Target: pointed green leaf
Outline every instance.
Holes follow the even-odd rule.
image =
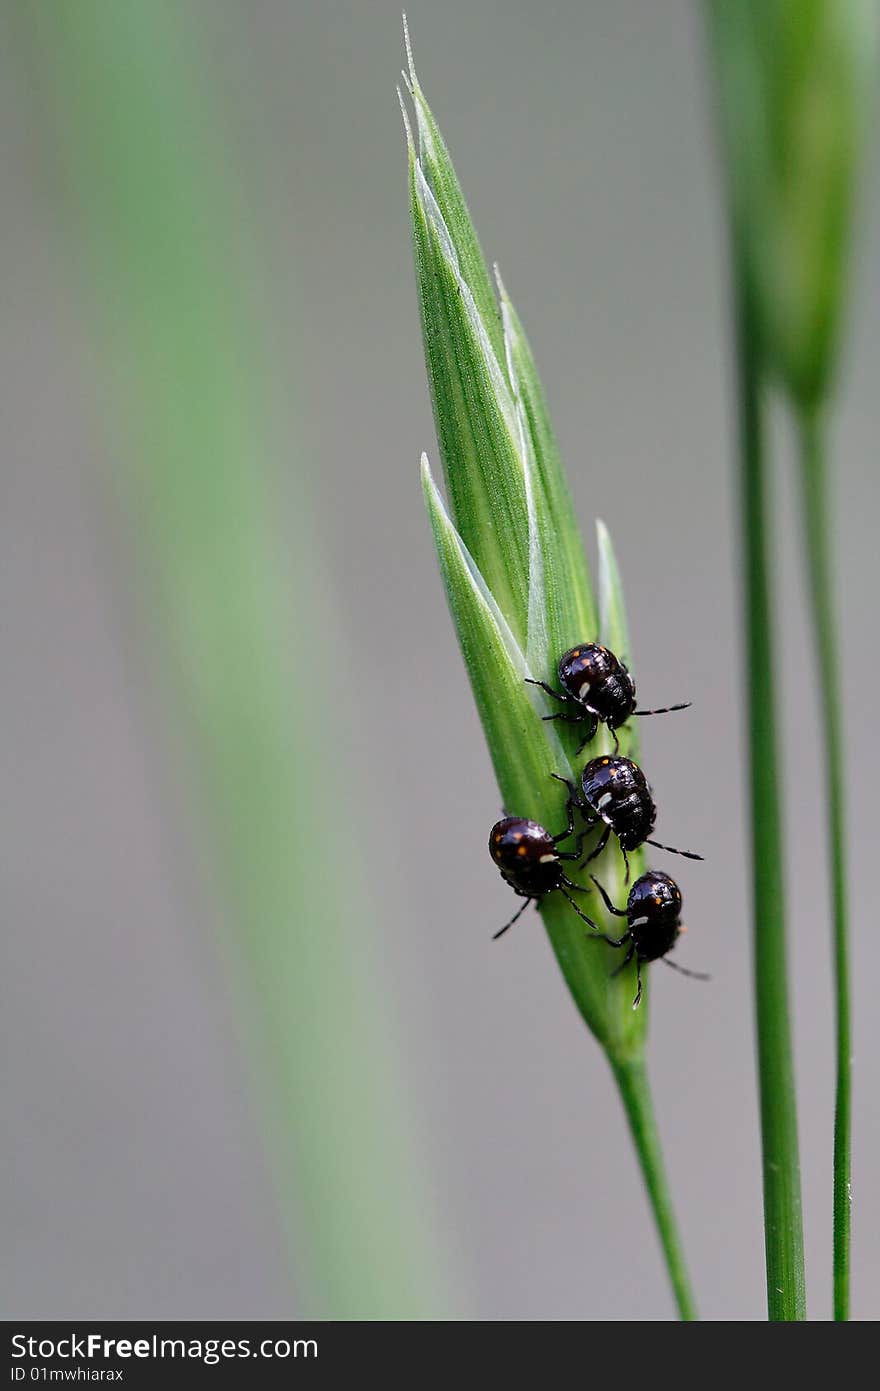
[[[503,295],[501,335],[491,282],[444,143],[415,78],[410,54],[410,82],[415,102],[420,145],[418,156],[408,132],[413,228],[425,352],[441,454],[454,522],[534,668],[548,679],[562,650],[596,635],[596,618],[586,558],[534,361],[512,303]],[[566,746],[575,747],[569,730],[562,735]]]
[[[410,147],[410,187],[414,247],[426,361],[440,449],[452,511],[457,528],[518,640],[525,643],[529,609],[530,533],[524,461],[520,452],[519,425],[514,401],[471,292],[461,276],[456,248],[414,153]]]
[[[585,551],[547,407],[543,388],[519,317],[498,274],[508,375],[516,404],[523,416],[529,461],[533,463],[535,517],[543,569],[542,577],[547,645],[542,653],[532,641],[532,624],[529,633],[529,658],[544,680],[555,677],[555,664],[561,654],[579,642],[596,640],[597,618]]]
[[[620,573],[611,537],[607,527],[600,518],[596,523],[599,558],[599,629],[601,640],[633,671],[630,636]]]
[[[599,557],[599,639],[617,655],[634,676],[630,638],[621,578],[610,533],[602,520],[596,522]],[[641,757],[638,729],[638,720],[630,719],[617,731],[620,749],[624,755],[640,763]],[[634,852],[641,856],[643,851]]]
[[[564,826],[565,793],[550,773],[572,778],[572,758],[583,728],[540,718],[559,714],[559,705],[525,681],[527,677],[553,678],[561,651],[597,636],[597,618],[586,560],[536,368],[519,320],[501,285],[502,335],[489,277],[448,153],[416,80],[410,52],[410,89],[415,103],[420,149],[416,157],[406,115],[414,244],[426,361],[452,516],[450,520],[423,458],[423,484],[449,603],[505,805],[512,814],[531,817],[552,830]],[[541,914],[563,975],[582,1016],[605,1048],[624,1098],[682,1315],[693,1318],[693,1305],[675,1228],[643,1071],[647,1010],[633,1011],[634,971],[614,975],[621,955],[595,935],[561,893],[552,892],[540,902]],[[619,918],[611,918],[581,869],[566,863],[573,887],[600,932],[619,937]],[[621,854],[615,840],[591,866],[619,906],[627,900]],[[605,585],[610,627],[620,626],[623,610],[616,569]],[[608,748],[609,738],[604,728],[587,756]],[[589,830],[585,853],[597,832]]]
[[[599,638],[632,670],[631,646],[621,578],[610,534],[603,521],[596,521],[599,557]],[[630,719],[617,731],[620,753],[641,763],[637,719]],[[623,901],[628,890],[621,861],[617,858],[610,867],[615,877],[612,893],[617,894],[617,901]],[[637,877],[646,871],[646,850],[642,847],[630,854],[631,876]],[[606,732],[604,739],[606,749],[610,748],[611,740]],[[645,982],[645,992],[649,993],[650,971]]]
[[[407,85],[414,103],[418,136],[418,159],[426,180],[448,229],[452,244],[456,247],[461,275],[471,291],[477,311],[483,322],[494,353],[499,362],[504,361],[504,345],[499,311],[489,270],[481,249],[461,188],[446,145],[421,88],[415,71],[407,24],[404,16],[404,29],[408,66]]]
[[[572,772],[553,728],[542,722],[543,699],[526,684],[529,670],[523,653],[476,564],[449,517],[431,474],[426,456],[422,458],[422,477],[424,492],[449,603],[505,806],[510,813],[533,816],[547,825],[564,825],[564,792],[550,777],[555,771],[570,777]]]

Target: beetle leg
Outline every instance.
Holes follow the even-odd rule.
[[[630,947],[623,962],[611,973],[611,979],[621,974],[631,962],[636,953],[635,943],[631,943]],[[618,945],[622,945],[626,938],[623,938]]]
[[[558,859],[572,862],[579,861],[583,853],[583,841],[588,831],[582,830],[576,835],[576,849],[571,852],[565,852],[557,851]]]
[[[553,838],[555,843],[558,839],[565,839],[567,834],[572,834],[574,825],[573,818],[575,808],[587,819],[587,814],[579,798],[574,784],[569,779],[552,772],[551,777],[565,785],[568,791],[568,799],[566,803],[566,810],[568,814],[571,831],[562,834],[558,837]]]
[[[587,888],[571,880],[568,876],[563,873],[560,873],[560,882],[568,888],[578,892],[590,893],[591,891]]]
[[[598,889],[608,911],[617,916],[626,918],[627,912],[618,908],[612,903],[607,892],[601,883],[597,880],[595,876],[591,875],[592,881]]]
[[[563,703],[574,703],[572,697],[567,694],[562,694],[555,690],[547,683],[543,681],[530,678],[525,678],[525,683],[535,685],[554,698]]]
[[[574,832],[574,811],[572,802],[569,800],[566,807],[568,814],[568,823],[565,829],[558,834],[552,837],[554,844],[562,840],[569,838]]]
[[[560,884],[559,891],[581,919],[591,927],[595,933],[599,931],[598,926],[593,920],[582,911],[573,898],[568,893]]]
[[[571,724],[581,724],[586,717],[580,714],[569,714],[565,712],[559,712],[541,716],[543,721],[560,721]],[[579,748],[576,752],[580,752]]]
[[[559,774],[551,773],[551,777],[561,782],[567,787],[569,794],[569,800],[568,804],[569,808],[573,805],[578,807],[579,803],[577,791],[573,782]]]
[[[574,806],[570,798],[566,805],[568,816],[568,823],[565,829],[557,835],[551,837],[555,845],[575,835]],[[579,859],[582,854],[583,840],[586,832],[582,830],[575,836],[577,848],[574,852],[558,852],[560,859],[573,861]]]
[[[605,934],[600,933],[598,938],[594,939],[603,941],[613,948],[621,948],[626,943],[631,940],[631,934],[627,932],[617,940]],[[631,958],[628,954],[627,958],[619,968],[616,968],[612,974],[616,975],[622,970]]]
[[[606,825],[603,830],[595,847],[582,863],[581,868],[582,868],[600,855],[607,845],[611,832],[611,828]]]
[[[596,734],[598,727],[598,717],[592,712],[589,713],[589,730],[575,752],[575,757],[581,754],[586,745],[592,741]]]
[[[640,968],[641,963],[637,955],[636,959],[637,969],[637,993],[633,1002],[633,1010],[637,1009],[640,1003],[642,996],[642,981]]]

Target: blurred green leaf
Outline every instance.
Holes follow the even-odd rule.
[[[50,166],[65,186],[58,252],[80,271],[88,320],[94,324],[96,412],[115,464],[111,483],[126,518],[149,652],[144,671],[161,686],[171,721],[180,723],[197,820],[193,849],[206,850],[223,932],[230,986],[250,1049],[261,1118],[303,1310],[330,1318],[444,1317],[451,1306],[441,1250],[402,1092],[401,1048],[388,1019],[387,988],[371,945],[378,940],[358,843],[337,810],[338,790],[351,784],[352,770],[340,761],[337,702],[347,683],[337,680],[330,698],[304,675],[339,661],[313,534],[314,509],[304,456],[290,445],[289,379],[265,348],[266,329],[252,296],[258,255],[248,236],[252,224],[221,122],[222,102],[207,70],[204,36],[192,29],[188,8],[168,0],[79,0],[74,4],[25,6],[21,12],[37,118],[52,134]],[[283,479],[294,472],[296,507]]]

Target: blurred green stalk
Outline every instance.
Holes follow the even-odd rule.
[[[115,484],[128,515],[149,634],[167,665],[169,706],[182,723],[211,836],[212,868],[228,911],[230,976],[248,1037],[305,1311],[330,1318],[443,1318],[450,1309],[422,1174],[410,1146],[394,1048],[385,1022],[387,991],[369,949],[379,938],[340,794],[350,790],[350,768],[340,760],[332,708],[320,675],[339,659],[314,562],[309,481],[301,454],[289,463],[296,488],[285,488],[275,466],[281,439],[289,451],[286,373],[267,358],[258,312],[245,288],[259,254],[246,238],[247,213],[202,64],[205,51],[188,25],[189,8],[167,0],[77,2],[26,6],[20,19],[40,119],[53,121],[53,154],[67,186],[62,249],[74,266],[84,253],[90,308],[99,318],[95,405],[116,447]]]
[[[758,390],[779,384],[800,434],[804,545],[822,710],[832,887],[837,1076],[834,1140],[834,1311],[837,1319],[848,1318],[850,1203],[850,1030],[839,655],[834,617],[834,582],[828,536],[829,504],[822,425],[838,362],[846,278],[863,145],[869,124],[876,69],[878,14],[876,0],[707,0],[706,7],[718,86],[740,322],[740,374],[743,416],[759,413]],[[762,1066],[789,1068],[789,1049],[779,1065],[769,1060],[789,1034],[781,991],[764,974],[784,969],[784,954],[757,929],[758,1012]],[[765,662],[772,644],[762,640],[767,594],[766,575],[750,577],[751,679],[759,682],[752,719],[763,722],[762,702],[772,695],[772,676]],[[776,800],[772,724],[753,729],[753,758],[766,766],[753,768],[753,796],[766,804]],[[788,1156],[789,1179],[781,1186],[771,1169],[769,1188],[776,1191],[773,1242],[778,1241],[788,1192],[788,1225],[801,1218],[794,1182],[795,1155]],[[742,430],[747,471],[746,506],[763,507],[759,442],[751,449],[748,423]],[[750,564],[765,567],[762,513],[745,519]],[[795,1143],[793,1108],[786,1125],[776,1116],[770,1140]],[[771,921],[782,886],[771,876],[768,888]],[[778,822],[775,806],[763,814],[770,833]],[[768,1181],[766,1165],[775,1148],[765,1133],[765,1192]],[[756,836],[755,856],[773,849]],[[775,1106],[771,1096],[761,1112],[770,1121]],[[779,1295],[771,1279],[771,1307]],[[762,1076],[762,1093],[775,1082]]]
[[[828,483],[822,411],[806,409],[801,416],[801,476],[804,540],[823,730],[826,794],[832,879],[834,978],[836,1018],[836,1094],[834,1136],[833,1233],[834,1244],[833,1303],[834,1320],[846,1320],[849,1315],[849,1286],[851,1210],[851,1045],[845,804],[844,793],[845,745],[843,734],[843,706],[834,598],[834,570],[830,537],[832,514]]]
[[[736,325],[741,473],[741,523],[745,562],[743,598],[747,668],[746,675],[750,755],[751,845],[753,876],[753,951],[761,1120],[768,1313],[771,1320],[803,1320],[806,1316],[804,1259],[795,1081],[788,992],[782,826],[775,684],[776,651],[768,520],[773,515],[769,481],[765,467],[763,408],[753,313],[747,286],[741,274],[737,279]]]

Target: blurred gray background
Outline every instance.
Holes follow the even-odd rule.
[[[403,56],[398,7],[383,3],[192,3],[262,241],[260,273],[271,285],[276,350],[290,362],[291,421],[319,495],[318,528],[357,682],[357,723],[338,738],[371,787],[375,878],[390,885],[381,946],[387,1009],[400,1043],[420,1152],[446,1235],[462,1311],[479,1318],[668,1318],[673,1308],[617,1097],[601,1055],[576,1016],[547,943],[531,915],[502,944],[489,941],[511,906],[484,848],[499,803],[441,590],[417,480],[420,450],[437,457],[424,374],[410,255],[403,138],[394,87]],[[5,792],[0,817],[7,944],[2,1021],[6,1054],[3,1305],[7,1317],[282,1317],[295,1310],[207,897],[190,867],[198,849],[175,789],[172,735],[139,675],[125,555],[99,484],[98,439],[81,377],[78,327],[52,253],[54,229],[39,101],[3,45],[0,84],[6,259],[0,339],[4,684],[0,755]],[[448,141],[487,255],[499,261],[535,347],[590,548],[597,515],[612,528],[627,588],[640,689],[649,704],[692,698],[694,709],[643,730],[645,762],[659,798],[661,838],[702,850],[708,862],[686,868],[687,965],[713,972],[708,986],[661,974],[653,994],[650,1058],[662,1135],[701,1310],[706,1318],[762,1318],[764,1283],[744,828],[744,767],[724,233],[699,12],[688,2],[412,3],[409,13],[420,77]],[[877,404],[875,346],[880,336],[880,161],[875,147],[865,201],[845,381],[834,427],[848,732],[855,975],[854,1314],[873,1318],[880,1294],[878,1055],[875,1004],[880,955],[871,895],[876,797]],[[794,542],[790,440],[779,430],[785,776],[799,832],[787,847],[810,1312],[824,1318],[830,1310],[832,1027],[817,717]]]

